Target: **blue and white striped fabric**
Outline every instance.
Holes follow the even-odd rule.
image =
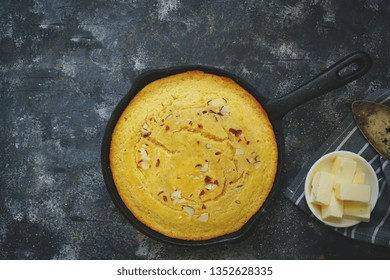
[[[289,199],[301,209],[310,215],[314,219],[316,219],[308,207],[304,195],[304,185],[307,173],[312,165],[323,155],[338,150],[342,150],[354,152],[360,155],[368,161],[376,172],[379,182],[379,196],[378,201],[371,214],[371,218],[369,223],[360,223],[354,226],[346,228],[334,228],[334,230],[348,237],[359,240],[371,243],[390,247],[390,166],[389,161],[382,157],[369,145],[356,126],[353,117],[351,113],[313,156],[304,166],[288,188],[284,192],[287,198]],[[376,91],[364,99],[374,101],[390,106],[390,89]]]

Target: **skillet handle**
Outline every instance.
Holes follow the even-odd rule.
[[[279,119],[283,118],[283,116],[296,107],[312,99],[320,96],[330,91],[345,85],[359,78],[368,72],[372,65],[372,61],[370,57],[367,53],[360,51],[350,54],[334,64],[303,85],[286,95],[276,99],[271,99],[267,104],[268,112],[272,118]],[[347,73],[342,72],[347,70]]]

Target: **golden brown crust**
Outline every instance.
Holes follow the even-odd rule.
[[[264,110],[254,97],[229,78],[204,73],[200,71],[189,71],[152,82],[140,91],[124,111],[113,132],[110,154],[110,163],[114,181],[121,198],[129,209],[141,222],[158,232],[170,237],[188,240],[205,240],[231,233],[240,229],[262,206],[272,187],[277,167],[277,146],[272,126]]]

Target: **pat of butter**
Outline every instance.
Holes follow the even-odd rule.
[[[357,163],[355,160],[349,158],[337,156],[335,160],[332,167],[332,173],[334,174],[335,178],[335,184],[346,183],[351,183],[353,180],[356,171]]]
[[[320,172],[315,173],[312,183],[311,199],[312,203],[320,205],[329,205],[331,198],[331,194],[334,182],[334,177],[331,173],[322,171],[318,171]]]
[[[345,218],[349,218],[365,222],[369,222],[370,218],[371,206],[369,203],[365,203],[354,201],[345,201],[344,204],[344,214]]]
[[[344,201],[340,200],[336,198],[334,192],[332,191],[329,205],[325,205],[321,207],[321,215],[323,219],[336,218],[343,218]]]
[[[335,187],[335,194],[337,198],[342,200],[357,201],[367,203],[370,201],[371,195],[371,188],[369,185],[359,184],[345,183],[341,183],[343,184],[336,184]]]
[[[364,184],[365,182],[365,173],[363,172],[356,172],[352,181],[353,184]]]

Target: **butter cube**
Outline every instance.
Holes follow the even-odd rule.
[[[325,205],[321,207],[321,215],[323,219],[336,218],[341,218],[343,217],[344,201],[340,200],[335,197],[334,191],[332,191],[331,194],[330,202],[328,206]]]
[[[334,177],[331,173],[322,171],[318,171],[320,172],[315,173],[312,183],[311,199],[312,203],[320,205],[329,205],[331,197],[331,194],[334,182]]]
[[[370,218],[371,206],[369,203],[365,203],[354,201],[345,201],[344,204],[344,217],[354,219],[365,222],[369,222]]]
[[[353,184],[364,184],[365,182],[365,173],[363,172],[356,172],[352,181]]]
[[[371,197],[371,188],[369,185],[359,184],[345,183],[341,183],[343,184],[336,184],[335,187],[335,194],[337,198],[342,200],[357,201],[367,203],[370,201]]]
[[[349,158],[337,156],[335,160],[332,167],[332,173],[334,174],[335,178],[335,184],[346,183],[352,183],[356,171],[357,163],[355,160]]]

